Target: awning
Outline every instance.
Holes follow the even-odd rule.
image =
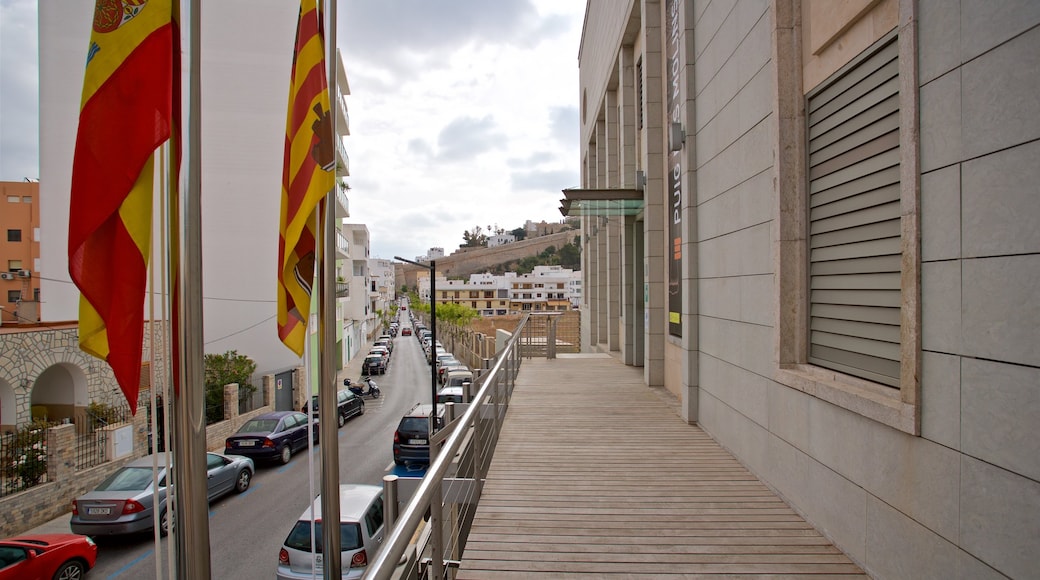
[[[560,213],[566,217],[635,215],[642,211],[644,204],[643,191],[638,189],[624,189],[620,188],[600,189],[570,188],[562,190],[565,196],[561,201]]]

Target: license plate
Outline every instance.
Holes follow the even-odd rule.
[[[412,439],[408,440],[408,445],[423,445],[427,444],[427,440],[425,439]]]
[[[105,507],[104,508],[100,507],[94,507],[90,508],[87,508],[87,515],[111,515],[111,508]]]
[[[255,441],[251,440],[242,440],[244,441],[239,441],[238,444],[241,447],[251,447],[255,446]]]

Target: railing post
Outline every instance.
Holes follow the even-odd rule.
[[[547,322],[546,353],[547,359],[551,360],[556,358],[556,325],[557,321],[556,316],[546,316]]]
[[[398,475],[386,475],[383,477],[384,495],[384,535],[393,528],[398,516],[399,507],[398,492]]]

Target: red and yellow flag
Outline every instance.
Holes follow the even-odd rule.
[[[79,330],[80,348],[108,362],[132,410],[136,414],[143,345],[143,315],[152,222],[152,190],[155,149],[175,133],[179,117],[180,34],[176,16],[176,0],[97,0],[86,64],[78,130],[73,163],[69,228],[69,272],[81,292]]]
[[[297,29],[289,95],[282,183],[279,250],[277,323],[280,340],[299,356],[303,356],[307,321],[315,272],[317,224],[321,213],[319,203],[335,184],[335,147],[325,66],[325,52],[322,13],[315,5],[315,0],[302,0]]]

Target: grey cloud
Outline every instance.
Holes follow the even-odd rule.
[[[424,157],[433,157],[433,149],[429,143],[422,139],[414,138],[409,141],[407,147],[408,154]]]
[[[563,189],[574,186],[579,182],[577,172],[573,170],[533,170],[525,172],[513,172],[511,176],[511,182],[513,189],[522,190],[535,190],[559,192]]]
[[[552,153],[545,151],[535,152],[526,158],[512,158],[507,161],[508,165],[513,168],[522,168],[535,166],[553,161],[557,159],[557,156]]]
[[[0,6],[0,118],[4,119],[0,125],[0,180],[19,181],[27,177],[39,178],[38,155],[38,64],[36,32],[37,22],[37,2],[28,0],[16,1],[5,0]]]
[[[475,157],[481,153],[493,149],[505,148],[506,136],[496,129],[496,124],[490,115],[479,119],[468,117],[461,117],[454,120],[444,127],[439,134],[437,144],[437,159],[445,161],[460,161]]]
[[[576,149],[578,148],[580,126],[579,121],[578,108],[575,106],[566,106],[562,107],[553,107],[550,111],[550,127],[552,136],[566,146]]]
[[[347,0],[340,3],[339,16],[341,35],[339,43],[343,47],[346,60],[359,60],[393,72],[398,76],[421,67],[438,66],[444,53],[469,44],[508,44],[518,46],[534,46],[543,40],[564,33],[567,28],[566,18],[557,16],[541,18],[530,0],[454,0],[450,2],[434,2],[427,0]]]

